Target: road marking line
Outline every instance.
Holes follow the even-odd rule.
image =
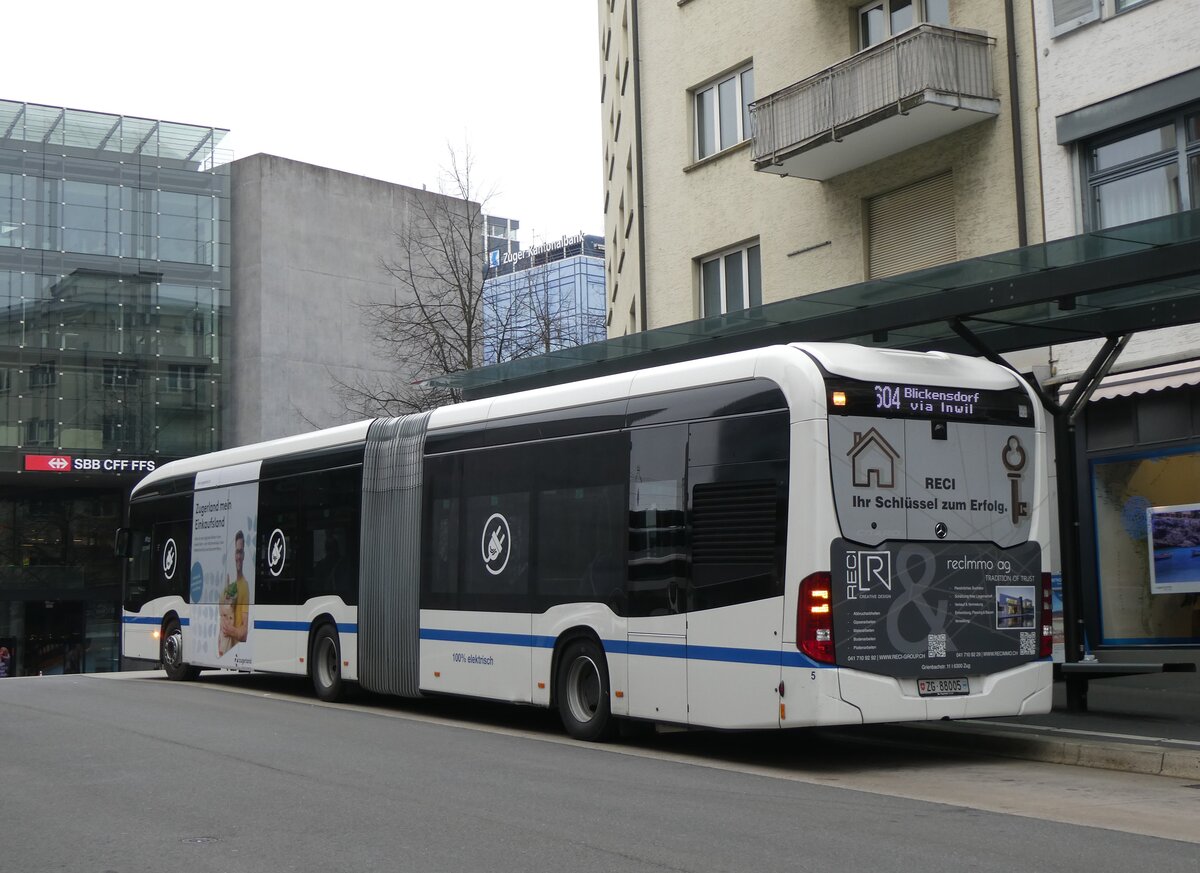
[[[1035,735],[1041,731],[1118,739],[1137,740],[1156,745],[1167,744],[1176,744],[1200,747],[1200,741],[1195,741],[1179,739],[1157,738],[1143,735],[1135,735],[1046,726],[1034,726],[990,720],[986,721],[966,719],[961,723],[984,725],[991,727],[1000,726],[1015,729],[1028,734]]]

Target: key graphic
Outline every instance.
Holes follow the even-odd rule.
[[[1022,473],[1027,461],[1026,454],[1019,440],[1015,435],[1010,435],[1002,452],[1002,462],[1008,471],[1007,475],[1010,480],[1012,515],[1012,524],[1019,525],[1020,518],[1028,516],[1028,504],[1020,500],[1020,484]]]

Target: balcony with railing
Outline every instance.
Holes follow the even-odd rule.
[[[992,56],[996,41],[980,33],[924,24],[861,52],[813,76],[760,99],[751,105],[755,170],[823,181],[996,116],[1000,107],[992,83]]]

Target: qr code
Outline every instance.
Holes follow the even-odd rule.
[[[1037,645],[1036,634],[1032,632],[1021,632],[1019,640],[1020,648],[1019,655],[1033,655],[1037,654]]]
[[[942,658],[946,657],[946,634],[930,634],[927,639],[928,651],[927,656],[931,658]]]

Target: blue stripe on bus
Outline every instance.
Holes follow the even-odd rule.
[[[817,663],[799,652],[722,647],[714,647],[664,643],[636,642],[609,639],[602,642],[607,653],[655,657],[798,667],[829,668],[835,665]],[[421,639],[538,648],[554,648],[555,637],[523,634],[462,631],[422,628],[420,634]]]
[[[161,617],[145,616],[123,616],[121,621],[125,624],[161,625],[163,619]],[[191,623],[187,617],[179,619],[181,626],[187,626]]]
[[[797,651],[780,651],[664,643],[637,642],[609,639],[602,642],[607,653],[652,657],[824,669],[835,665],[818,663]],[[420,639],[533,648],[554,648],[556,637],[540,635],[450,630],[421,628]],[[310,626],[308,622],[255,620],[252,626],[257,630],[307,632]],[[125,616],[123,623],[159,625],[162,618]],[[336,626],[341,633],[358,633],[358,624],[340,623]],[[181,618],[181,625],[188,625],[188,619]]]
[[[540,648],[553,648],[555,640],[553,637],[525,634],[463,631],[421,628],[420,639],[444,641],[479,643],[508,646]]]
[[[257,630],[269,630],[307,632],[311,626],[310,622],[296,621],[280,621],[254,620],[253,627]],[[337,623],[336,626],[339,632],[356,634],[359,626],[355,623]]]

